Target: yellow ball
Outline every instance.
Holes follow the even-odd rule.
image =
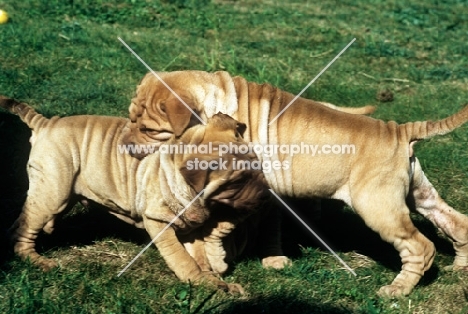
[[[0,24],[3,24],[7,22],[9,18],[7,12],[3,10],[0,10]]]

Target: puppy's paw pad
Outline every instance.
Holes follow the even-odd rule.
[[[402,296],[408,295],[410,291],[407,291],[408,289],[399,285],[388,285],[380,288],[378,292],[378,295],[385,298],[394,298]]]
[[[285,256],[271,256],[262,259],[262,265],[265,269],[266,268],[282,269],[287,265],[292,265],[292,261],[288,258]]]

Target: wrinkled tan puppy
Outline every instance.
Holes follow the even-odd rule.
[[[336,110],[327,105],[299,97],[286,111],[282,112],[295,96],[267,84],[256,84],[239,77],[231,77],[225,72],[208,73],[199,71],[181,71],[175,72],[159,73],[160,77],[176,92],[187,105],[204,119],[220,110],[247,124],[246,140],[262,145],[281,145],[274,154],[259,151],[258,156],[262,162],[280,165],[275,170],[265,173],[268,184],[281,196],[304,198],[332,198],[342,200],[355,209],[368,226],[399,251],[402,261],[402,270],[391,284],[380,288],[380,294],[384,296],[408,295],[432,263],[435,253],[434,245],[414,227],[409,215],[409,205],[425,216],[454,242],[455,254],[454,269],[468,268],[468,218],[453,209],[442,200],[421,169],[419,162],[413,155],[413,144],[419,140],[449,132],[468,120],[468,106],[453,116],[437,122],[416,122],[399,125],[394,122],[386,122],[365,116],[351,114]],[[130,106],[130,118],[133,123],[132,134],[126,141],[142,144],[149,143],[159,143],[173,134],[180,134],[187,127],[197,122],[191,112],[151,73],[144,77]],[[414,199],[412,204],[406,204],[405,200],[408,195]],[[279,118],[269,124],[281,112]]]
[[[187,131],[180,137],[169,142],[177,145],[212,145],[214,151],[208,154],[197,152],[181,152],[173,154],[155,153],[141,161],[117,149],[128,130],[129,120],[115,117],[91,116],[77,116],[47,119],[25,104],[0,96],[0,106],[17,114],[32,130],[31,151],[28,163],[29,191],[22,212],[11,229],[15,253],[23,258],[27,258],[44,269],[56,266],[56,262],[39,255],[35,249],[35,240],[41,231],[52,232],[54,220],[68,205],[74,195],[109,207],[110,212],[125,221],[147,230],[152,239],[204,189],[204,193],[165,231],[154,241],[169,267],[182,281],[207,282],[229,291],[242,292],[240,285],[223,283],[213,272],[202,271],[204,256],[203,241],[197,241],[195,229],[210,219],[209,207],[218,204],[235,205],[237,212],[245,212],[245,216],[250,215],[270,197],[263,174],[260,170],[238,170],[230,166],[233,159],[250,161],[257,157],[237,154],[226,154],[220,158],[215,147],[223,143],[243,143],[241,136],[246,126],[223,114],[214,115],[206,126],[199,125]],[[197,160],[224,162],[226,166],[208,170],[191,171],[188,164]],[[185,244],[194,257],[190,255],[178,239],[177,234],[185,239]],[[224,254],[213,252],[217,256]]]
[[[272,114],[269,104],[272,97],[278,97],[282,102],[286,101],[283,96],[292,95],[266,84],[262,85],[248,82],[241,77],[232,77],[226,72],[209,73],[201,71],[177,71],[158,73],[167,84],[176,92],[177,97],[161,83],[152,73],[148,73],[143,79],[137,89],[136,97],[132,99],[129,117],[132,122],[131,126],[133,130],[129,137],[124,140],[128,143],[152,143],[158,145],[169,138],[172,134],[179,135],[189,126],[200,123],[199,119],[191,113],[195,112],[204,120],[218,112],[227,114],[255,128],[247,130],[246,141],[257,141],[267,130],[263,124]],[[375,107],[367,106],[356,108],[339,107],[325,102],[317,102],[300,97],[297,101],[303,104],[320,104],[329,108],[352,114],[370,114],[375,111]],[[263,86],[267,88],[258,94],[253,90]],[[135,157],[145,157],[144,153],[135,153]],[[249,87],[255,89],[249,91]],[[259,101],[263,101],[260,106]]]

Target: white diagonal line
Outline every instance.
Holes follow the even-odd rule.
[[[355,276],[357,276],[357,275],[350,266],[349,266],[332,250],[330,246],[326,245],[328,244],[322,240],[302,219],[276,194],[272,189],[269,189],[272,194],[293,214],[316,238],[337,258],[345,267],[347,269]]]
[[[270,126],[280,115],[281,115],[287,110],[292,103],[296,100],[325,72],[349,47],[356,39],[357,38],[354,38],[334,59],[310,82],[309,83],[299,94],[295,96],[293,100],[274,117],[269,123]]]
[[[120,37],[118,37],[119,41],[140,61],[164,86],[180,101],[184,104],[191,113],[204,125],[206,125],[206,123],[198,114],[194,112],[178,94],[164,81],[163,80],[152,68],[147,65],[145,61],[136,54]]]
[[[119,277],[137,260],[161,235],[164,232],[189,208],[201,195],[204,191],[204,188],[186,207],[169,222],[168,225],[163,228],[152,240],[152,241],[147,244],[132,260],[127,266],[118,273],[117,277]]]

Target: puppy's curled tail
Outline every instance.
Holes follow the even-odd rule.
[[[16,100],[2,96],[0,96],[0,107],[5,109],[12,113],[17,114],[21,119],[25,123],[32,129],[37,129],[43,127],[47,123],[48,119],[44,117],[40,114],[36,112],[33,108],[24,103],[21,103]]]
[[[444,119],[436,121],[411,122],[400,125],[400,130],[407,134],[410,142],[420,140],[426,139],[436,135],[440,135],[447,134],[468,121],[468,103],[464,108],[455,114]]]

